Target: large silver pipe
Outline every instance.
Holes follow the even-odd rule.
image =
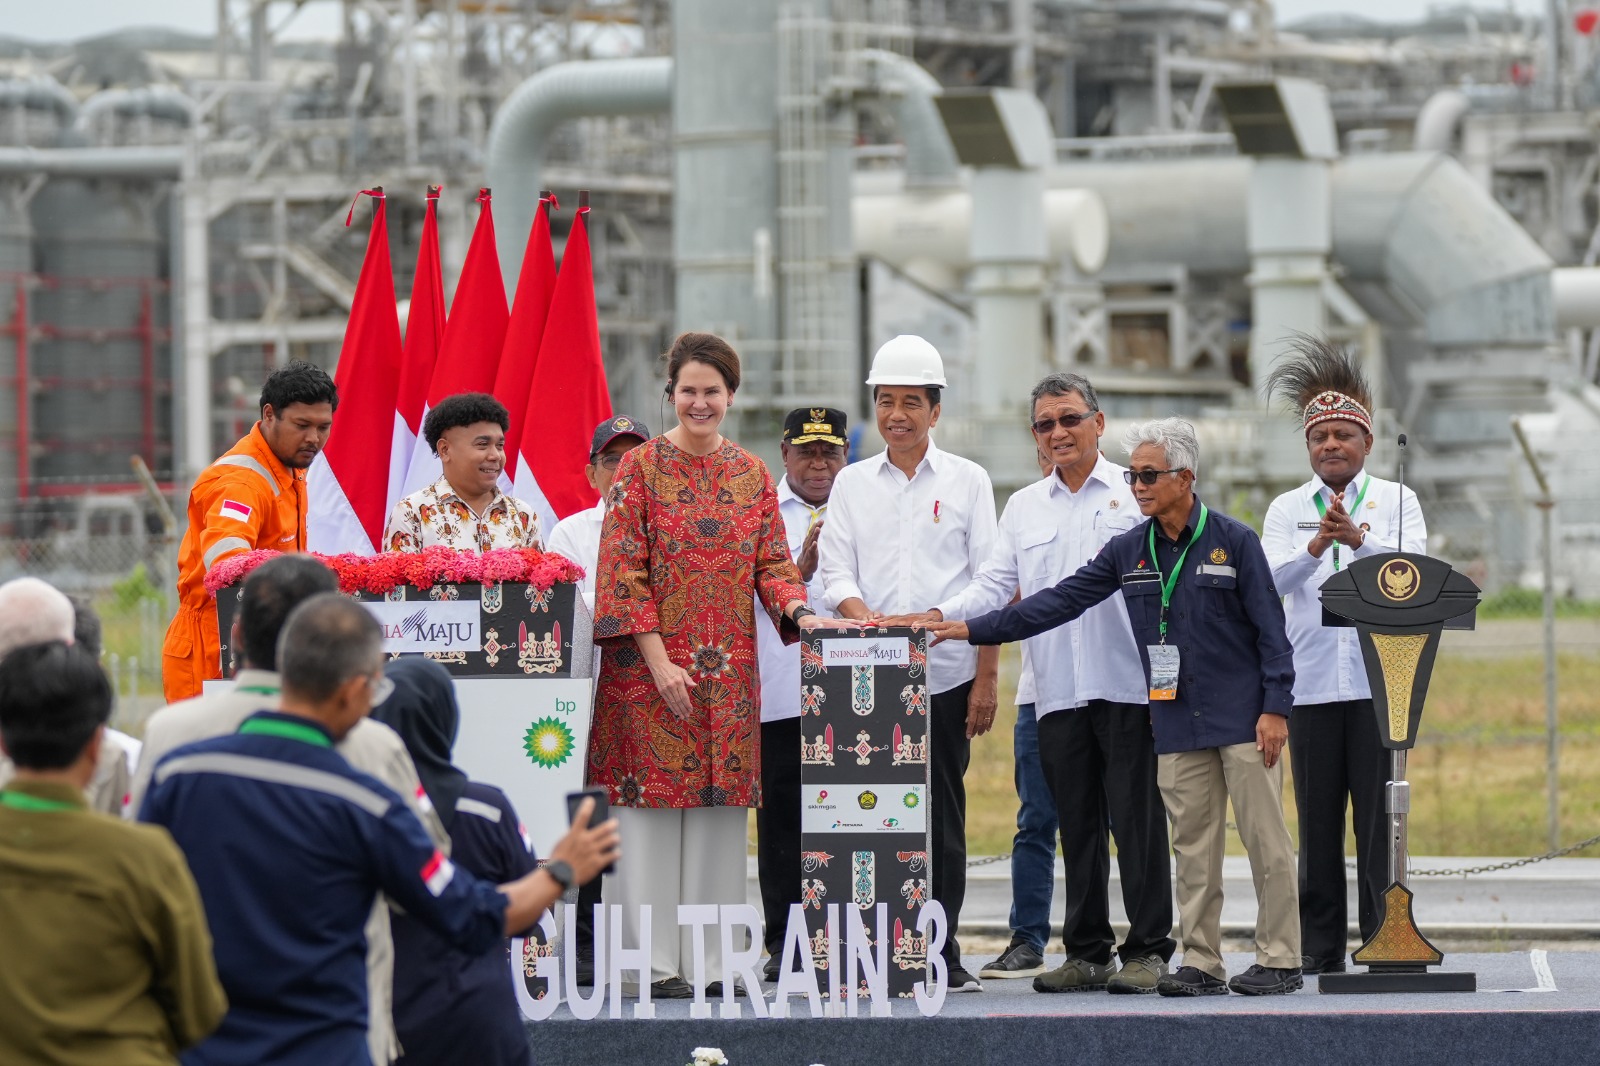
[[[93,134],[96,123],[104,116],[118,114],[146,115],[172,121],[185,127],[192,124],[197,108],[196,102],[181,90],[168,86],[148,86],[135,89],[108,89],[100,91],[85,101],[78,113],[75,125],[80,132]]]
[[[43,174],[54,176],[135,178],[178,178],[185,151],[181,146],[167,147],[110,147],[51,149],[24,147],[0,147],[0,174]]]
[[[1467,95],[1457,89],[1445,89],[1431,95],[1419,111],[1414,125],[1413,148],[1417,151],[1449,151],[1453,146],[1462,120],[1471,108],[1471,101]]]
[[[956,153],[934,101],[943,87],[932,74],[908,57],[881,49],[863,49],[853,55],[869,89],[877,89],[893,101],[900,134],[906,150],[905,181],[906,186],[953,186],[959,184],[960,174]]]
[[[508,292],[514,291],[526,241],[537,208],[543,146],[552,129],[559,123],[579,117],[663,113],[671,108],[672,61],[668,56],[559,63],[537,73],[512,92],[496,111],[488,136],[486,165],[487,183],[494,191],[499,256]]]
[[[0,107],[25,106],[40,110],[56,110],[64,125],[70,125],[77,116],[79,107],[76,97],[56,80],[47,76],[31,78],[16,78],[0,81]]]

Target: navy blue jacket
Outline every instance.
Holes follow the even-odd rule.
[[[532,1066],[533,1060],[524,1021],[511,981],[521,980],[522,959],[509,960],[505,950],[469,954],[452,948],[446,940],[409,915],[395,915],[392,924],[395,945],[394,1010],[397,1033],[403,1052],[401,1066],[448,1066],[457,1062],[484,1066]],[[471,780],[457,803],[449,828],[453,860],[463,869],[494,883],[514,882],[537,867],[510,800],[497,788]]]
[[[246,720],[238,733],[177,748],[159,763],[140,818],[166,827],[184,852],[199,888],[213,938],[217,969],[228,998],[229,1010],[218,1031],[182,1057],[186,1065],[368,1066],[365,924],[379,891],[462,950],[482,953],[503,943],[506,896],[440,856],[412,811],[384,784],[356,770],[335,750],[328,732],[306,718],[263,711]]]
[[[1288,716],[1292,707],[1293,663],[1283,607],[1257,534],[1244,524],[1211,509],[1204,532],[1190,550],[1169,606],[1167,642],[1180,650],[1180,675],[1175,699],[1150,702],[1155,751],[1164,754],[1255,742],[1256,723],[1262,712]],[[1120,589],[1149,680],[1148,645],[1160,643],[1160,581],[1149,553],[1149,529],[1153,525],[1162,575],[1170,575],[1200,516],[1198,497],[1177,543],[1170,541],[1153,518],[1107,542],[1094,559],[1056,585],[967,623],[972,644],[999,644],[1020,640],[1071,621]]]

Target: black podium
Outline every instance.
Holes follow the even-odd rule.
[[[1432,991],[1475,992],[1475,973],[1428,971],[1441,963],[1444,955],[1419,932],[1412,914],[1412,894],[1407,885],[1407,817],[1409,813],[1409,786],[1405,778],[1406,752],[1415,744],[1427,691],[1443,629],[1473,629],[1480,590],[1471,580],[1440,559],[1394,551],[1361,559],[1329,578],[1321,587],[1324,626],[1354,627],[1358,633],[1381,741],[1391,753],[1392,773],[1386,791],[1386,810],[1390,819],[1389,886],[1384,895],[1384,916],[1378,931],[1351,958],[1367,972],[1321,975],[1318,990],[1329,994]]]

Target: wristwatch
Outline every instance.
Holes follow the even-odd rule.
[[[563,893],[570,889],[576,879],[574,870],[567,862],[560,860],[551,860],[546,862],[542,868],[560,887]]]
[[[816,613],[813,609],[803,604],[797,607],[791,615],[791,621],[798,625],[801,619],[806,616],[815,615]]]

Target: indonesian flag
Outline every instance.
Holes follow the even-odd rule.
[[[453,879],[455,871],[454,865],[451,861],[436,850],[420,872],[421,878],[429,892],[436,897],[440,896]]]
[[[361,269],[335,375],[341,401],[330,438],[308,472],[307,548],[326,554],[345,553],[372,554],[378,549],[386,517],[391,438],[395,427],[395,403],[403,356],[391,267],[384,194],[379,187],[359,194],[373,197],[375,205],[364,262]],[[228,517],[230,506],[247,520],[250,508],[227,501],[222,513]]]
[[[560,207],[553,193],[542,194],[528,239],[493,390],[494,395],[510,412],[510,425],[506,439],[507,464],[500,477],[501,490],[512,492],[519,441],[525,424],[525,408],[554,291],[557,275],[550,234],[549,211]]]
[[[524,426],[537,427],[537,433],[525,433],[520,442],[514,494],[537,510],[546,536],[559,519],[594,506],[598,497],[583,475],[595,426],[613,414],[600,344],[588,229],[589,208],[581,205],[568,238],[522,419]]]
[[[416,789],[414,795],[415,803],[418,809],[426,813],[434,812],[435,807],[423,785],[419,784]]]
[[[490,189],[482,188],[477,196],[481,209],[450,310],[437,359],[427,393],[427,406],[431,409],[448,396],[468,392],[491,392],[509,320],[509,310],[495,244]],[[440,478],[441,464],[420,434],[413,447],[403,494],[414,493]]]
[[[440,186],[429,186],[426,210],[408,314],[396,406],[388,482],[387,507],[390,512],[402,496],[411,459],[427,409],[427,395],[445,329],[446,311],[439,246],[437,208]]]

